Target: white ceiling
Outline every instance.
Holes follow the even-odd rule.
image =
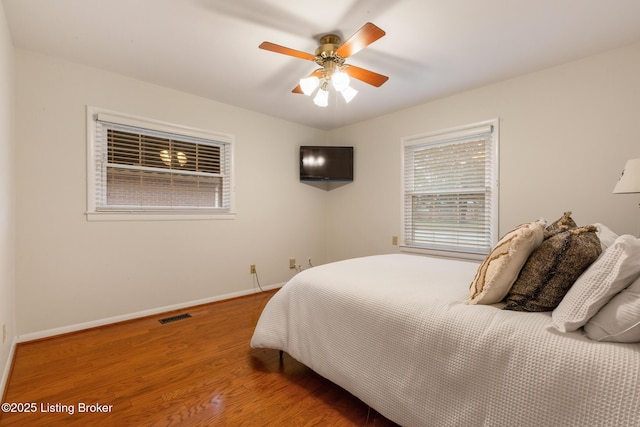
[[[303,0],[2,0],[15,46],[95,67],[318,128],[329,129],[353,123],[465,90],[583,57],[640,40],[640,0]],[[389,80],[379,89],[358,81],[352,84],[360,93],[349,105],[333,94],[328,107],[316,107],[308,96],[290,93],[300,79],[318,67],[312,62],[258,49],[260,42],[267,41],[313,54],[321,36],[327,33],[336,33],[346,39],[368,21],[385,30],[387,35],[348,59],[348,63],[389,76]]]

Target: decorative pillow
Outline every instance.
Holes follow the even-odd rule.
[[[596,341],[619,342],[640,342],[640,278],[637,279],[628,287],[615,296],[599,311],[592,317],[584,327],[588,337]]]
[[[550,224],[547,227],[544,232],[544,239],[548,239],[554,235],[567,230],[577,228],[577,224],[575,222],[571,217],[572,212],[569,211],[564,213],[564,214],[561,218]]]
[[[607,248],[611,246],[619,236],[614,232],[610,229],[604,225],[599,223],[592,224],[598,228],[597,234],[603,247],[603,252]]]
[[[598,260],[594,262],[567,293],[565,297],[554,311],[552,317],[553,324],[562,332],[573,331],[583,326],[615,295],[630,284],[640,273],[640,240],[630,235],[622,235],[615,240],[614,244],[607,249]]]
[[[580,275],[597,259],[602,250],[594,226],[587,226],[558,233],[547,239],[531,254],[513,285],[507,296],[505,309],[519,311],[551,311],[559,304],[569,289]]]
[[[474,279],[470,286],[470,294],[469,304],[491,304],[499,302],[505,297],[517,277],[519,272],[531,253],[542,243],[544,229],[546,222],[542,219],[534,222],[520,225],[502,237],[490,253],[479,267]]]

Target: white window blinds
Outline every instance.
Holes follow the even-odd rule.
[[[473,254],[487,254],[496,241],[498,203],[497,120],[408,139],[403,140],[403,170],[404,185],[403,208],[403,231],[404,245],[411,248],[420,248],[438,251],[449,251]]]
[[[230,142],[208,138],[200,132],[161,123],[138,121],[125,116],[121,117],[110,114],[95,114],[93,118],[95,127],[93,152],[94,172],[94,203],[96,212],[130,211],[139,212],[228,212],[231,204],[231,151]]]

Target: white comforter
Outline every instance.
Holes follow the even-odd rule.
[[[259,320],[251,342],[251,346],[283,350],[318,373],[347,390],[388,418],[404,426],[640,426],[640,344],[596,343],[585,337],[581,331],[563,335],[552,327],[550,313],[526,313],[501,310],[492,306],[466,305],[468,287],[477,269],[477,263],[407,255],[383,255],[353,259],[319,266],[300,272],[270,300]]]

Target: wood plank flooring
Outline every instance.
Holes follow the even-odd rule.
[[[249,342],[258,317],[273,291],[205,305],[37,341],[18,344],[13,366],[3,401],[15,404],[13,409],[33,409],[22,413],[0,412],[0,426],[234,426],[396,426],[349,393],[318,375],[286,354],[281,363],[277,350],[250,349]],[[159,319],[187,312],[193,317],[165,324],[159,323]]]

